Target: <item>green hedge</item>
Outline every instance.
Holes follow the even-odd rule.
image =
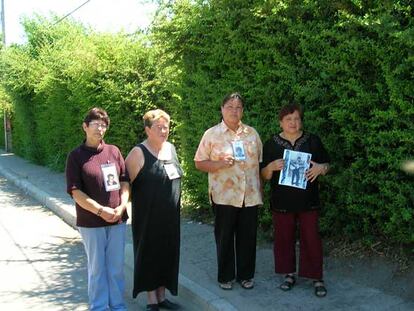
[[[264,141],[279,131],[277,114],[280,107],[287,102],[298,102],[305,107],[305,128],[321,136],[332,158],[332,171],[321,183],[324,206],[322,228],[325,233],[372,240],[377,236],[389,238],[391,242],[414,243],[413,198],[413,179],[399,170],[401,160],[414,157],[413,54],[413,11],[410,1],[315,1],[247,0],[185,1],[179,0],[162,3],[148,34],[138,34],[134,36],[99,34],[70,21],[52,25],[54,19],[33,18],[24,22],[30,42],[21,46],[10,47],[2,52],[0,67],[3,84],[13,102],[13,144],[15,152],[44,165],[62,169],[67,152],[81,141],[80,119],[92,105],[102,106],[108,110],[113,124],[108,132],[107,141],[119,145],[124,155],[143,136],[141,117],[148,108],[161,107],[171,113],[174,121],[171,138],[177,144],[185,173],[185,202],[188,210],[208,213],[207,177],[194,168],[193,157],[203,132],[220,121],[220,101],[230,91],[240,91],[247,100],[244,121],[257,129]],[[261,212],[261,225],[269,228],[270,216],[267,202]]]
[[[219,121],[219,103],[225,94],[234,90],[240,91],[247,99],[244,121],[256,128],[264,141],[279,130],[277,111],[284,103],[295,101],[305,107],[305,128],[321,136],[332,158],[332,170],[329,177],[323,178],[322,193],[325,204],[322,229],[328,233],[371,239],[378,235],[406,243],[414,242],[413,199],[413,179],[399,170],[400,161],[414,155],[413,122],[413,14],[409,1],[255,1],[235,0],[229,1],[177,1],[172,5],[166,5],[153,30],[153,40],[157,42],[158,52],[171,55],[163,65],[167,68],[179,68],[178,85],[174,91],[178,94],[175,108],[176,118],[186,119],[176,133],[180,136],[187,175],[186,184],[191,202],[204,206],[207,202],[206,178],[195,170],[192,159],[203,132]],[[264,226],[270,226],[270,214],[262,210],[261,221]]]
[[[81,128],[82,118],[92,106],[100,106],[106,109],[110,116],[112,125],[107,133],[106,140],[119,146],[125,155],[144,136],[142,118],[144,112],[155,106],[164,106],[165,99],[159,91],[152,53],[142,35],[138,34],[132,38],[122,34],[116,35],[105,35],[95,33],[79,24],[68,21],[51,27],[54,21],[39,17],[25,21],[24,25],[29,39],[27,45],[10,47],[2,56],[1,67],[2,74],[5,79],[3,84],[13,99],[15,117],[13,121],[13,146],[16,153],[41,164],[62,170],[68,152],[83,140],[84,134]]]

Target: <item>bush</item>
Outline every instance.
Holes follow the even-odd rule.
[[[151,50],[147,47],[143,37],[138,34],[132,38],[122,34],[114,35],[98,34],[73,22],[64,22],[52,27],[52,21],[40,17],[25,21],[25,28],[29,39],[27,45],[12,47],[2,54],[1,74],[5,77],[4,86],[13,99],[14,109],[13,129],[14,149],[16,153],[37,163],[63,170],[68,152],[82,142],[84,135],[80,125],[84,116],[89,109],[95,106],[100,106],[107,110],[112,121],[106,137],[106,142],[118,145],[125,155],[138,141],[143,139],[144,132],[141,117],[145,111],[156,106],[163,106],[164,100],[162,92],[158,92],[158,82]]]
[[[326,234],[344,234],[350,238],[361,237],[369,239],[378,235],[390,237],[394,241],[406,243],[414,242],[413,201],[412,197],[413,179],[399,170],[400,161],[413,155],[413,82],[412,75],[413,21],[411,4],[405,1],[365,2],[319,1],[275,1],[177,1],[172,5],[166,5],[153,28],[153,39],[165,59],[162,68],[176,73],[177,86],[171,91],[176,94],[175,117],[183,121],[177,132],[180,139],[186,175],[186,186],[191,202],[206,209],[207,195],[206,178],[193,166],[193,156],[203,132],[220,120],[219,103],[226,93],[237,90],[247,98],[244,121],[258,130],[264,141],[279,130],[277,115],[278,109],[287,102],[298,102],[303,105],[306,113],[304,128],[321,136],[332,158],[332,171],[329,177],[323,178],[322,193],[325,204],[322,228]],[[261,224],[269,227],[271,219],[268,212],[261,212]]]
[[[125,155],[136,142],[143,139],[141,117],[146,110],[159,106],[173,115],[171,139],[177,146],[184,170],[184,200],[189,212],[209,214],[206,176],[194,168],[193,157],[204,130],[220,122],[220,102],[227,93],[239,90],[246,99],[244,122],[256,128],[264,141],[279,131],[277,113],[280,107],[289,102],[297,102],[305,107],[305,129],[320,135],[332,158],[332,173],[320,179],[324,205],[322,223],[323,233],[370,240],[383,236],[394,242],[414,243],[413,198],[413,178],[400,171],[400,161],[414,157],[413,119],[414,60],[412,56],[413,44],[413,14],[411,2],[406,0],[384,1],[209,0],[178,0],[163,2],[148,34],[138,33],[134,36],[99,34],[69,20],[52,26],[54,19],[34,18],[24,22],[29,40],[26,45],[7,48],[1,54],[0,71],[2,82],[13,104],[13,144],[15,152],[33,161],[59,169],[63,168],[66,154],[82,141],[81,120],[88,109],[96,105],[107,109],[112,121],[106,140],[119,146]],[[267,203],[260,213],[261,226],[266,229],[272,223]]]

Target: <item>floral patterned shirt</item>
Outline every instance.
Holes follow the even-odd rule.
[[[259,164],[262,160],[262,143],[258,134],[255,129],[240,122],[239,128],[235,132],[228,128],[224,121],[222,122],[206,131],[203,136],[197,150],[194,160],[199,161],[211,160],[214,161],[220,160],[229,155],[233,155],[233,142],[238,141],[242,142],[246,159],[239,161],[235,161],[234,165],[230,167],[221,169],[215,172],[208,173],[209,191],[209,199],[216,204],[225,205],[230,205],[236,207],[263,205],[259,169]]]

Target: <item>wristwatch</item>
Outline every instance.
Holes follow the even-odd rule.
[[[103,207],[99,208],[98,212],[96,214],[97,216],[101,216],[102,212],[103,212],[103,208],[101,208]]]

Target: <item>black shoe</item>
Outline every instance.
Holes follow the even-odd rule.
[[[172,302],[167,299],[166,299],[159,303],[158,302],[158,307],[161,308],[172,310],[177,310],[181,307],[177,304]]]
[[[148,304],[146,307],[146,311],[159,311],[159,307],[158,304]]]
[[[287,274],[285,277],[285,278],[284,282],[280,285],[280,289],[282,289],[284,291],[288,291],[292,289],[296,282],[296,279],[294,274]]]
[[[327,290],[325,286],[324,285],[324,281],[322,280],[318,280],[313,282],[314,286],[314,292],[317,297],[322,298],[326,296],[327,294]]]

